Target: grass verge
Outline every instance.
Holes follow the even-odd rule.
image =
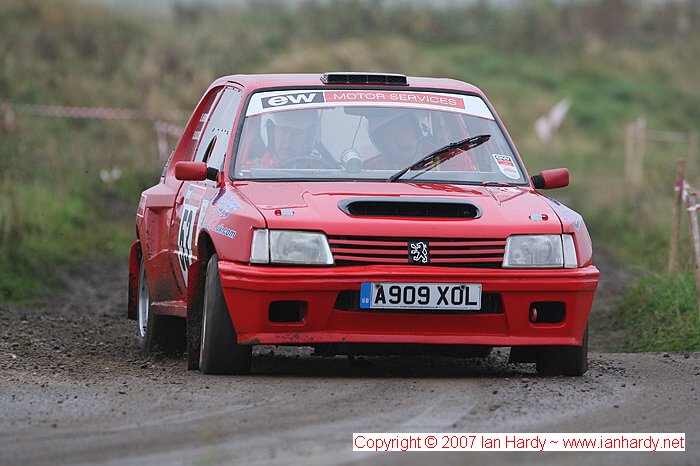
[[[61,268],[79,267],[87,261],[103,261],[110,258],[123,258],[127,256],[133,236],[133,228],[129,228],[129,222],[133,220],[127,213],[126,202],[115,195],[104,193],[88,195],[86,191],[75,189],[64,192],[51,186],[34,183],[26,185],[15,185],[12,191],[4,194],[3,199],[12,199],[12,204],[22,206],[15,218],[18,225],[7,225],[2,231],[0,246],[0,302],[28,304],[41,300],[62,284],[56,272]]]
[[[637,280],[617,302],[612,318],[613,326],[622,330],[623,340],[619,342],[619,351],[700,351],[700,320],[693,272],[682,272],[674,275],[652,274]]]

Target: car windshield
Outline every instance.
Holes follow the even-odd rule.
[[[527,184],[521,168],[493,115],[479,96],[431,92],[371,90],[319,90],[292,90],[261,92],[252,95],[247,107],[238,149],[233,167],[235,179],[276,180],[385,180],[429,154],[447,145],[480,135],[490,135],[484,143],[452,156],[442,162],[408,171],[399,181],[481,184],[488,183]]]

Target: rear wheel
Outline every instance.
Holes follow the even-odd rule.
[[[149,286],[145,270],[144,258],[142,257],[140,264],[137,297],[138,340],[141,350],[146,353],[160,350],[169,353],[176,353],[184,349],[184,320],[176,317],[158,315],[153,312]]]
[[[224,297],[219,274],[217,255],[213,255],[208,263],[205,281],[199,367],[204,374],[232,374],[249,372],[251,368],[252,350],[252,345],[238,345],[236,334]]]
[[[583,338],[581,346],[566,346],[544,347],[539,350],[537,355],[536,366],[538,374],[547,376],[552,375],[580,376],[587,372],[588,368],[587,354],[588,350],[588,328],[586,328]]]

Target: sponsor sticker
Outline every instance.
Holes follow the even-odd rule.
[[[465,109],[464,99],[460,96],[454,96],[432,93],[406,92],[355,91],[329,91],[325,92],[326,102],[380,102],[409,103],[422,104],[461,109]]]
[[[492,155],[497,165],[502,174],[511,179],[519,179],[520,175],[519,171],[512,157],[507,155],[493,154]]]
[[[324,102],[324,94],[320,91],[315,92],[299,93],[276,95],[269,97],[262,98],[261,102],[264,109],[269,108],[273,108],[292,105],[308,104]]]
[[[236,237],[236,231],[233,230],[226,227],[222,225],[217,225],[214,229],[214,231],[222,235],[232,239]]]
[[[229,215],[234,212],[242,209],[240,204],[234,197],[229,194],[226,194],[219,199],[215,204],[218,212],[222,219],[228,218]]]
[[[137,217],[139,217],[143,218],[145,213],[145,207],[147,200],[147,195],[143,194],[142,193],[140,200],[137,210]]]
[[[204,228],[215,229],[217,225],[230,216],[233,212],[242,210],[242,206],[234,196],[222,189],[212,200],[211,202],[206,205],[208,213],[206,221],[202,222]]]
[[[545,199],[553,208],[557,213],[562,221],[571,223],[576,230],[580,230],[583,220],[582,216],[576,212],[552,198],[545,197]]]

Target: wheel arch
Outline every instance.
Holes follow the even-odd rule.
[[[199,356],[201,340],[201,332],[204,290],[207,264],[212,256],[217,252],[213,241],[207,231],[202,231],[197,239],[198,250],[197,253],[197,259],[188,267],[188,277],[186,302],[187,306],[186,322],[188,370],[197,370],[199,363]]]
[[[127,318],[133,320],[137,319],[138,284],[139,282],[140,264],[142,257],[142,252],[140,240],[137,239],[131,246],[129,262],[128,287],[128,295]]]

